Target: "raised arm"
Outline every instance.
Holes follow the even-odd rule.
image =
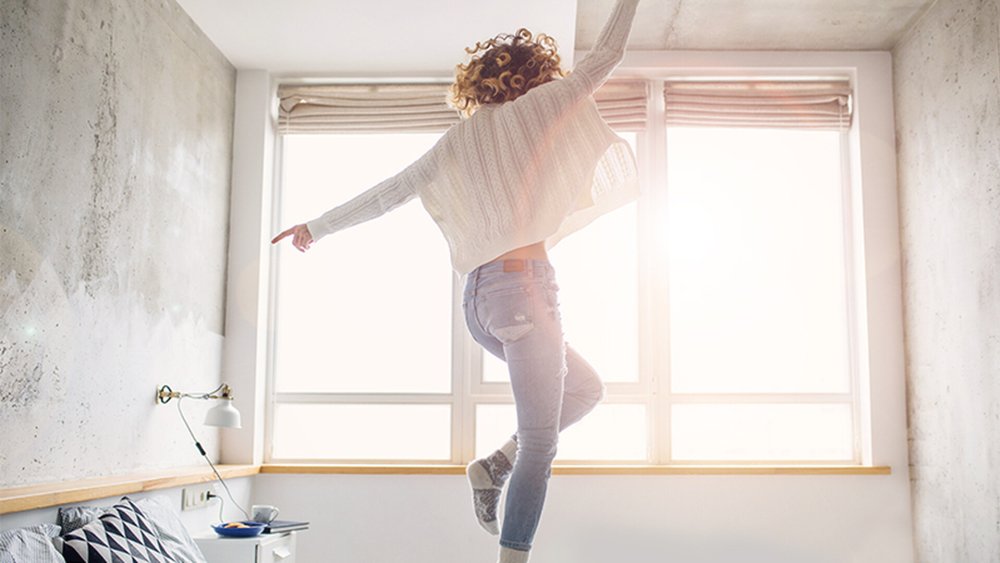
[[[634,18],[638,0],[617,0],[616,4],[592,48],[575,66],[565,81],[573,85],[581,94],[590,95],[606,81],[612,72],[622,61]]]

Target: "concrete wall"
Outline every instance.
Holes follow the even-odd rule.
[[[172,405],[154,406],[154,390],[160,382],[191,392],[211,389],[220,381],[235,70],[173,0],[130,2],[111,0],[1,0],[0,23],[0,311],[0,487],[201,463]],[[218,453],[217,434],[200,425],[206,405],[187,401],[186,409],[207,448]]]
[[[907,356],[910,451],[916,550],[919,561],[1000,561],[1000,346],[1000,81],[1000,14],[996,0],[939,0],[894,49],[894,65]]]

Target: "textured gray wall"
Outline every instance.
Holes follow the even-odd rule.
[[[183,390],[209,390],[219,381],[223,324],[235,70],[173,1],[63,0],[0,0],[0,298],[0,487],[200,463],[173,406],[154,406],[156,384],[166,383]],[[187,401],[184,406],[207,448],[217,452],[217,433],[200,425],[206,404]]]
[[[1000,81],[1000,17],[996,0],[939,0],[894,50],[895,97],[904,274],[911,472],[917,560],[928,563],[1000,561]]]
[[[639,5],[629,44],[630,48],[645,50],[871,50],[886,50],[891,48],[932,0],[643,0]],[[607,16],[615,4],[615,0],[577,0],[577,18],[576,49],[587,49],[592,46]]]

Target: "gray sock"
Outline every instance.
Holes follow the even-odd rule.
[[[502,489],[512,470],[517,448],[516,441],[512,438],[500,448],[487,457],[475,460],[467,466],[467,475],[473,491],[473,498],[475,513],[479,524],[487,531],[493,535],[499,535],[499,525],[497,519],[498,507]]]
[[[501,546],[499,552],[498,563],[528,563],[530,551],[524,551],[516,550]]]

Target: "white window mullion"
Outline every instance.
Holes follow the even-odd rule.
[[[470,399],[473,405],[484,404],[513,404],[513,401],[511,397],[497,394],[471,394]]]
[[[653,393],[653,389],[651,379],[647,379],[645,382],[642,381],[635,383],[615,382],[605,383],[606,393],[607,396],[621,396],[630,395],[650,397]]]
[[[441,460],[429,459],[407,459],[403,460],[391,459],[360,458],[342,459],[316,458],[280,458],[280,464],[299,465],[329,465],[362,466],[428,466],[433,465],[444,466]],[[378,474],[381,472],[371,467],[366,467],[365,473],[374,474]],[[390,470],[385,473],[394,474],[399,470]],[[427,472],[421,468],[421,473]],[[349,474],[355,471],[348,471]]]
[[[453,308],[452,353],[453,362],[452,385],[453,406],[452,415],[452,462],[458,463],[471,458],[474,446],[474,425],[475,407],[471,399],[472,382],[478,378],[481,370],[479,358],[475,350],[477,346],[466,328],[462,304],[464,288],[462,284],[464,278],[453,273]]]
[[[297,393],[280,392],[274,394],[276,403],[287,404],[409,404],[452,404],[452,394],[448,393],[323,393],[319,392]]]
[[[279,269],[273,266],[278,263],[278,247],[271,244],[269,261],[272,266],[268,273],[268,282],[266,352],[265,366],[263,461],[270,462],[273,456],[273,428],[276,409],[275,356],[276,315],[279,278]],[[275,132],[274,138],[273,184],[271,207],[270,228],[272,233],[278,233],[284,185],[284,169],[283,162],[284,136]]]
[[[726,461],[714,460],[710,459],[706,460],[675,460],[670,463],[674,465],[691,466],[776,466],[817,466],[850,464],[852,460],[844,459],[754,459]]]
[[[864,442],[862,428],[862,410],[859,366],[861,361],[858,350],[858,339],[864,335],[859,328],[859,313],[855,279],[857,270],[855,266],[857,258],[864,255],[862,248],[856,248],[854,202],[854,193],[852,189],[849,134],[846,130],[840,134],[841,166],[841,180],[843,203],[844,260],[847,315],[847,331],[849,377],[849,391],[852,403],[852,432],[854,439],[854,463],[870,462],[865,452],[869,450]]]
[[[694,403],[705,404],[816,404],[839,403],[853,404],[853,397],[851,393],[673,393],[671,397],[674,404],[690,404]]]
[[[667,226],[667,179],[665,109],[663,95],[664,79],[654,79],[649,82],[648,117],[646,131],[641,138],[641,170],[644,190],[640,207],[643,211],[640,219],[641,263],[645,265],[641,294],[642,310],[645,317],[642,346],[644,366],[651,385],[650,439],[652,463],[670,464],[670,435],[671,431],[670,408],[669,270],[668,255],[669,244]]]

